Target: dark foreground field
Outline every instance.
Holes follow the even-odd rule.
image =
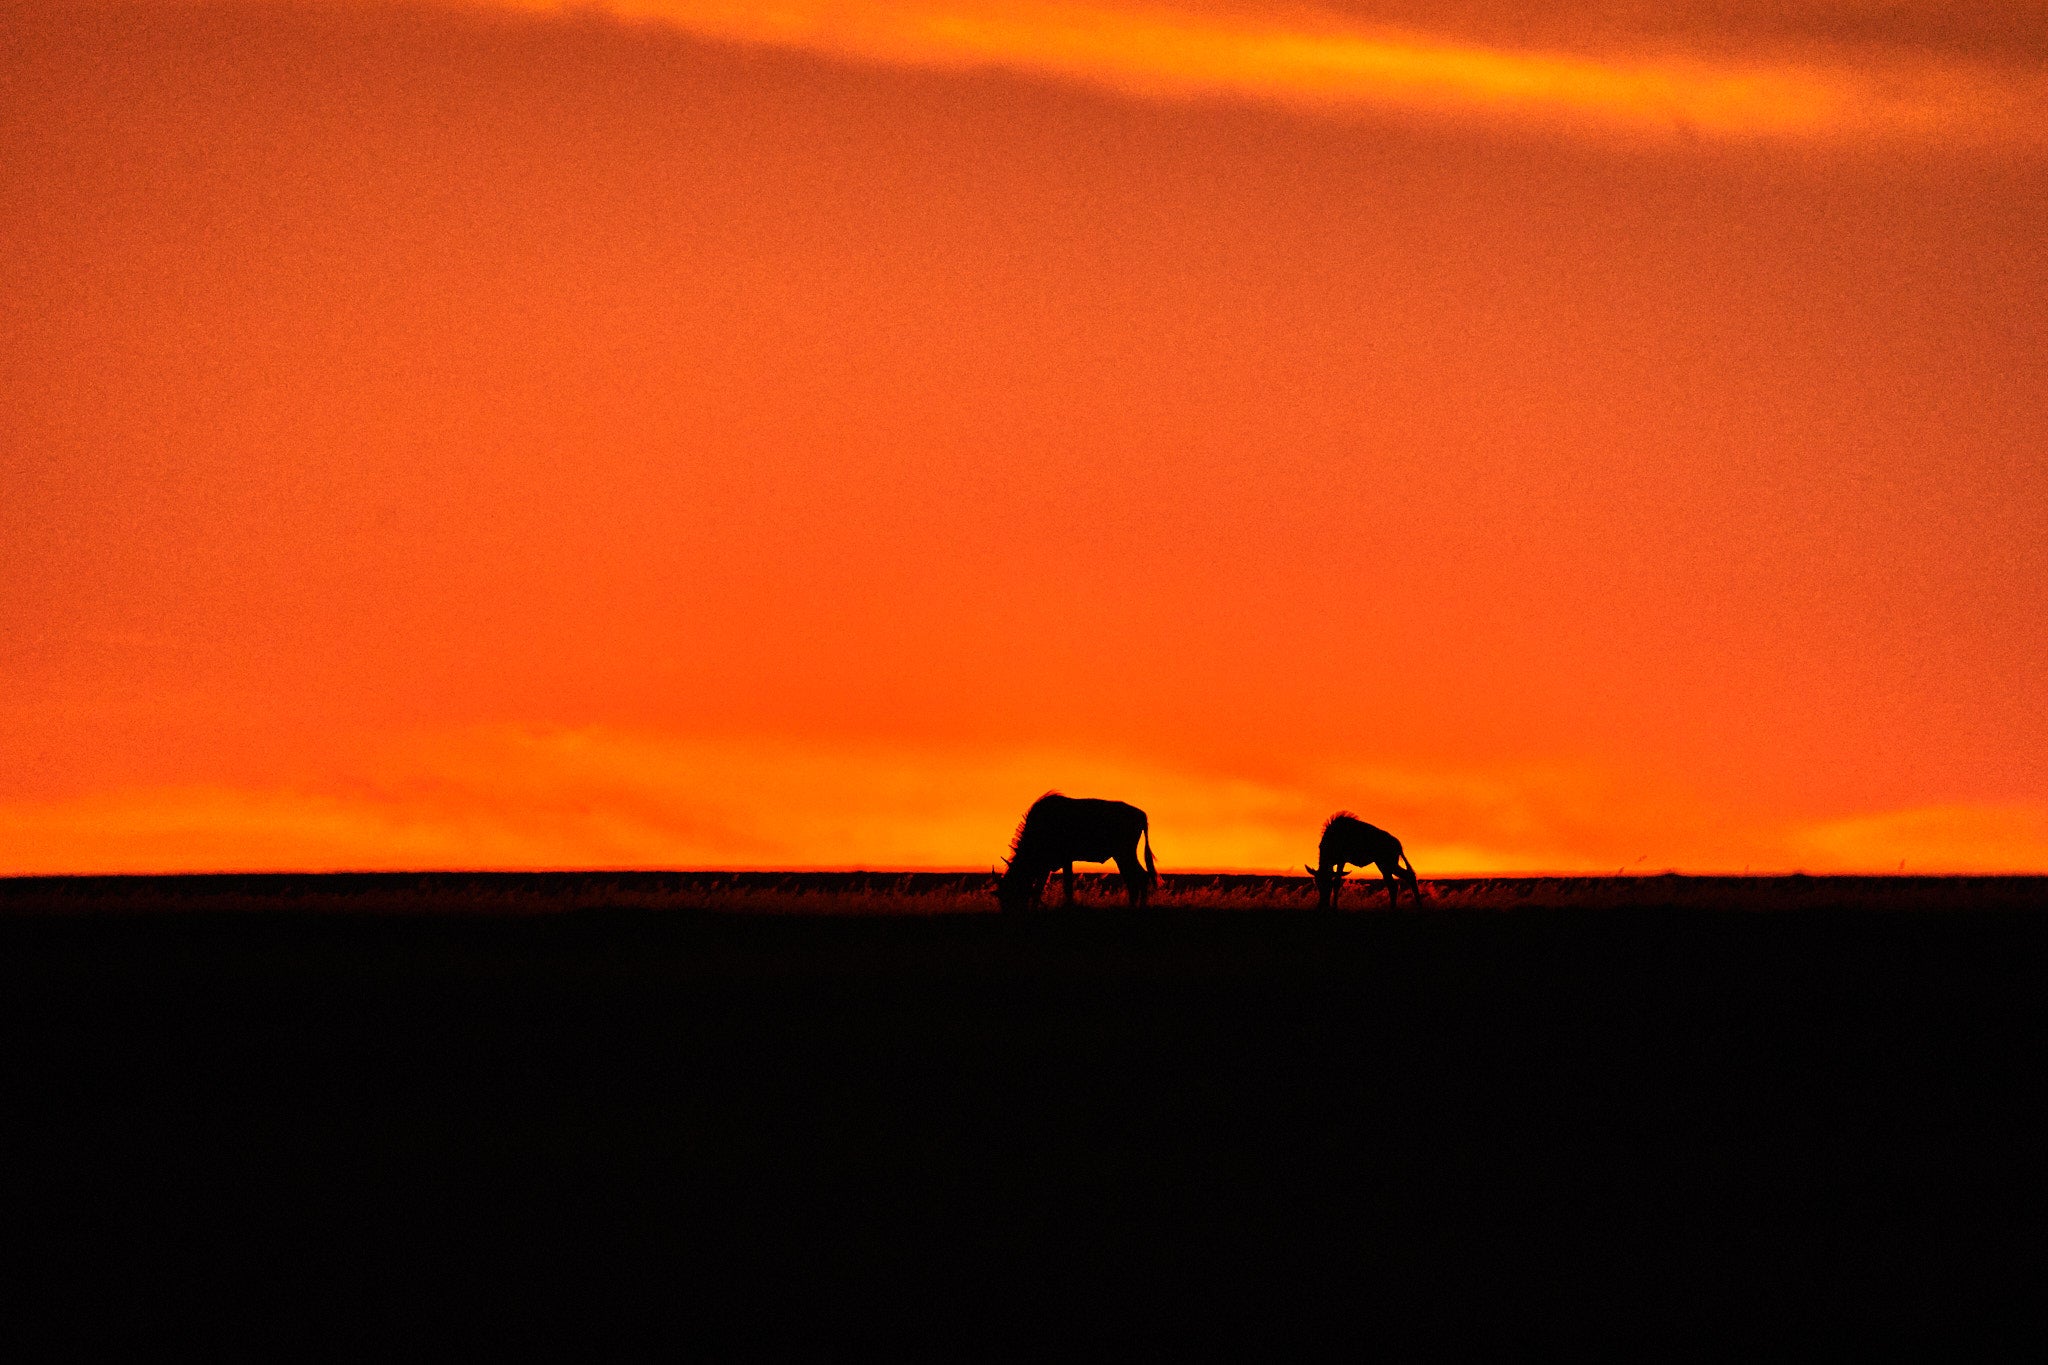
[[[1314,1322],[1374,1343],[1394,1326],[1515,1346],[1644,1332],[1681,1342],[1876,1331],[1901,1341],[1991,1330],[2029,1334],[2044,1244],[2039,1103],[2048,1055],[2048,883],[2040,879],[1617,879],[1435,883],[1417,912],[1356,886],[1344,915],[1314,914],[1305,879],[1170,879],[1157,912],[1131,915],[1090,882],[1084,908],[1014,920],[988,914],[982,878],[599,875],[0,880],[1,1074],[10,1316],[41,1316],[81,1342],[144,1322],[342,1348],[371,1335],[480,1344],[546,1330],[599,1335],[654,1306],[692,1338],[763,1346],[931,1340],[974,1350],[1048,1332],[1259,1349]]]

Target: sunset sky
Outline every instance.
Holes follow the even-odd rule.
[[[469,867],[988,867],[1043,789],[1145,806],[1162,870],[1299,868],[1340,806],[1401,834],[1419,871],[2048,871],[2048,11],[2035,0],[1700,0],[1022,3],[54,3],[0,4],[0,872]]]

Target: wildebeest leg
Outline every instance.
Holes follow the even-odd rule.
[[[1399,886],[1395,873],[1386,866],[1381,864],[1380,869],[1389,897],[1389,908],[1398,908]]]
[[[1063,883],[1063,906],[1072,906],[1074,899],[1074,871],[1072,862],[1067,862],[1062,869]]]
[[[1324,907],[1333,910],[1338,908],[1343,883],[1344,869],[1341,860],[1327,868],[1321,878],[1322,903]]]
[[[1113,860],[1125,883],[1131,908],[1140,910],[1146,906],[1148,899],[1148,879],[1134,847],[1130,852],[1117,855]]]

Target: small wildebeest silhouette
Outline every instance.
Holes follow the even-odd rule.
[[[1338,812],[1325,823],[1319,846],[1318,865],[1306,868],[1314,877],[1318,888],[1318,908],[1334,908],[1347,865],[1360,867],[1376,866],[1382,874],[1392,906],[1398,904],[1399,884],[1405,882],[1417,903],[1420,899],[1416,872],[1408,862],[1399,839],[1389,833],[1363,821],[1348,812]]]
[[[1051,791],[1032,804],[1015,834],[1006,870],[1002,873],[997,888],[998,904],[1004,912],[1041,906],[1046,878],[1055,869],[1063,871],[1063,904],[1073,904],[1074,862],[1114,862],[1122,876],[1133,908],[1144,908],[1156,881],[1146,812],[1119,801],[1071,798]],[[1142,864],[1137,857],[1141,841],[1145,849]]]

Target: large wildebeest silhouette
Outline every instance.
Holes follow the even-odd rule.
[[[1029,909],[1042,904],[1045,880],[1053,870],[1063,871],[1063,904],[1072,904],[1074,862],[1116,862],[1134,909],[1144,907],[1157,880],[1145,811],[1119,801],[1071,798],[1051,791],[1032,804],[1015,834],[1008,864],[997,885],[998,906],[1005,911]],[[1141,841],[1145,850],[1142,864],[1138,856]]]
[[[1363,821],[1348,812],[1338,812],[1327,821],[1322,831],[1317,866],[1307,868],[1316,879],[1319,908],[1334,908],[1347,865],[1376,866],[1382,874],[1392,905],[1398,904],[1399,884],[1405,882],[1417,903],[1420,899],[1416,872],[1408,862],[1399,839],[1389,833]]]

